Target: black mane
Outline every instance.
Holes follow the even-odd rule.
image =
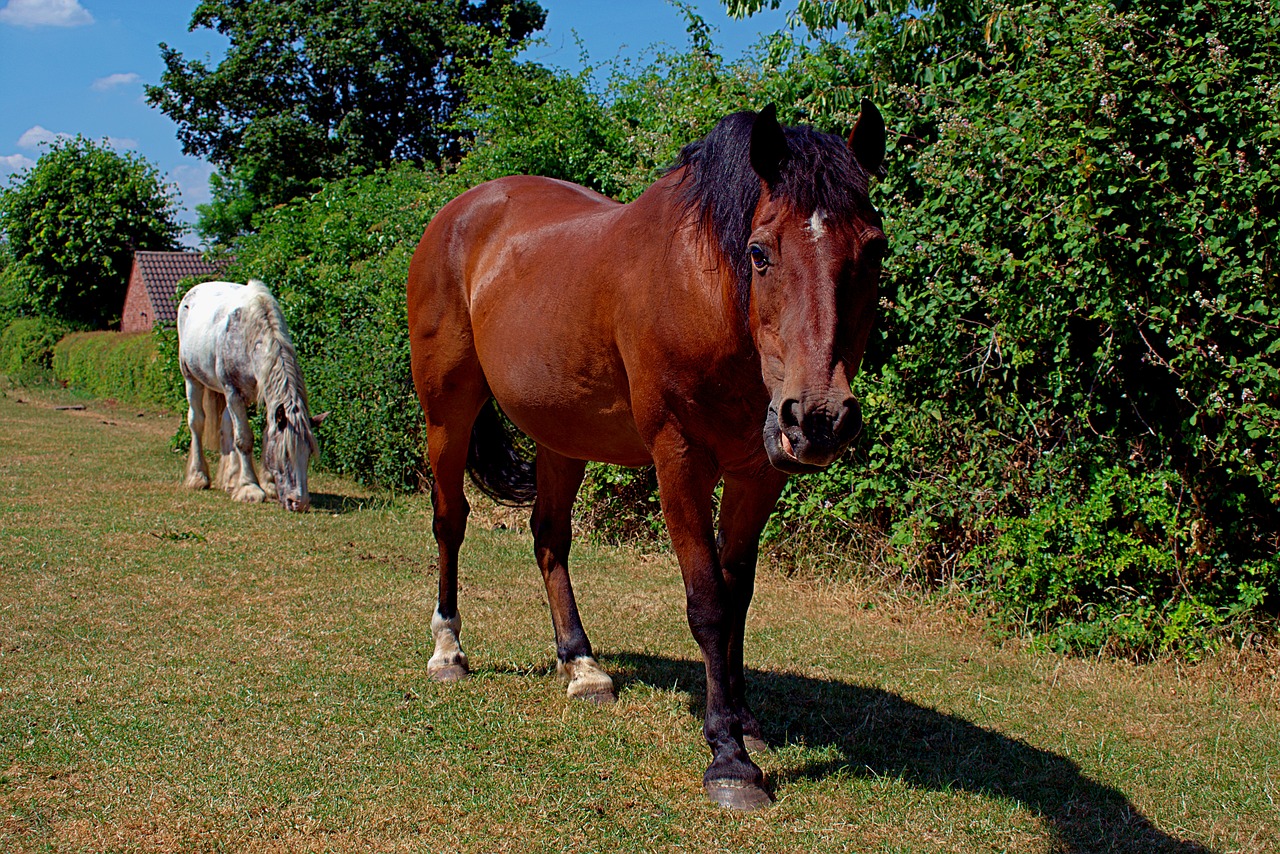
[[[757,114],[752,111],[741,111],[722,118],[706,137],[684,146],[669,173],[688,167],[678,186],[677,200],[717,245],[721,258],[735,273],[739,306],[746,311],[751,275],[747,249],[753,215],[759,200],[760,179],[750,164],[751,131]],[[788,152],[769,191],[784,200],[805,218],[820,210],[829,216],[843,219],[872,210],[868,197],[869,175],[852,154],[844,138],[805,126],[783,128]]]

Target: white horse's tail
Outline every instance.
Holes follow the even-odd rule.
[[[203,446],[207,448],[222,448],[221,433],[222,418],[226,403],[224,395],[206,386],[203,392],[203,407],[205,415],[204,430],[204,435],[202,439]]]

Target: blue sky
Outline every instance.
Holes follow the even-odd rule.
[[[193,221],[195,205],[208,201],[209,164],[182,154],[174,123],[144,102],[143,85],[158,83],[163,70],[158,44],[163,41],[190,57],[221,56],[227,41],[211,31],[187,32],[196,0],[0,0],[0,186],[14,173],[35,163],[46,143],[60,135],[81,134],[139,154],[160,169],[180,191],[184,222]],[[687,45],[684,17],[668,0],[539,0],[549,14],[539,43],[525,54],[544,65],[577,71],[583,50],[593,65],[620,58],[642,58],[655,44],[679,48]],[[728,18],[718,0],[691,0],[690,4],[716,29],[715,39],[728,57],[736,57],[760,38],[785,26],[784,12],[768,12],[742,22]]]

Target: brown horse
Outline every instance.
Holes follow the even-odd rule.
[[[519,176],[484,183],[453,200],[429,223],[413,257],[407,284],[413,375],[426,420],[440,580],[428,674],[442,682],[467,675],[456,592],[458,557],[469,510],[462,488],[465,470],[490,494],[532,504],[535,557],[544,577],[557,646],[558,667],[571,695],[606,703],[614,698],[613,682],[597,663],[579,617],[568,572],[571,509],[589,460],[656,468],[662,512],[684,578],[689,623],[706,668],[705,735],[713,756],[703,782],[713,802],[748,810],[771,800],[747,748],[762,749],[761,728],[744,698],[743,631],[753,588],[759,537],[789,474],[816,470],[834,461],[860,428],[860,411],[849,387],[870,335],[886,238],[868,195],[869,177],[881,170],[886,128],[876,107],[866,100],[849,140],[804,128],[779,126],[773,107],[728,115],[704,139],[684,147],[675,165],[631,204],[620,204],[585,188],[553,179]],[[537,445],[533,466],[516,454],[490,399]],[[724,479],[717,531],[712,491]]]

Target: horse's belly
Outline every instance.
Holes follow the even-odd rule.
[[[527,411],[517,410],[515,414],[507,413],[520,429],[540,444],[565,457],[629,466],[641,466],[651,464],[652,460],[632,421],[594,417],[584,417],[579,413],[557,413],[553,411]]]
[[[506,369],[486,373],[493,396],[513,423],[538,443],[566,457],[631,466],[648,465],[652,460],[637,428],[625,390],[625,378],[599,383],[574,381],[571,372],[557,374],[554,370],[522,370],[519,365],[507,364]]]

